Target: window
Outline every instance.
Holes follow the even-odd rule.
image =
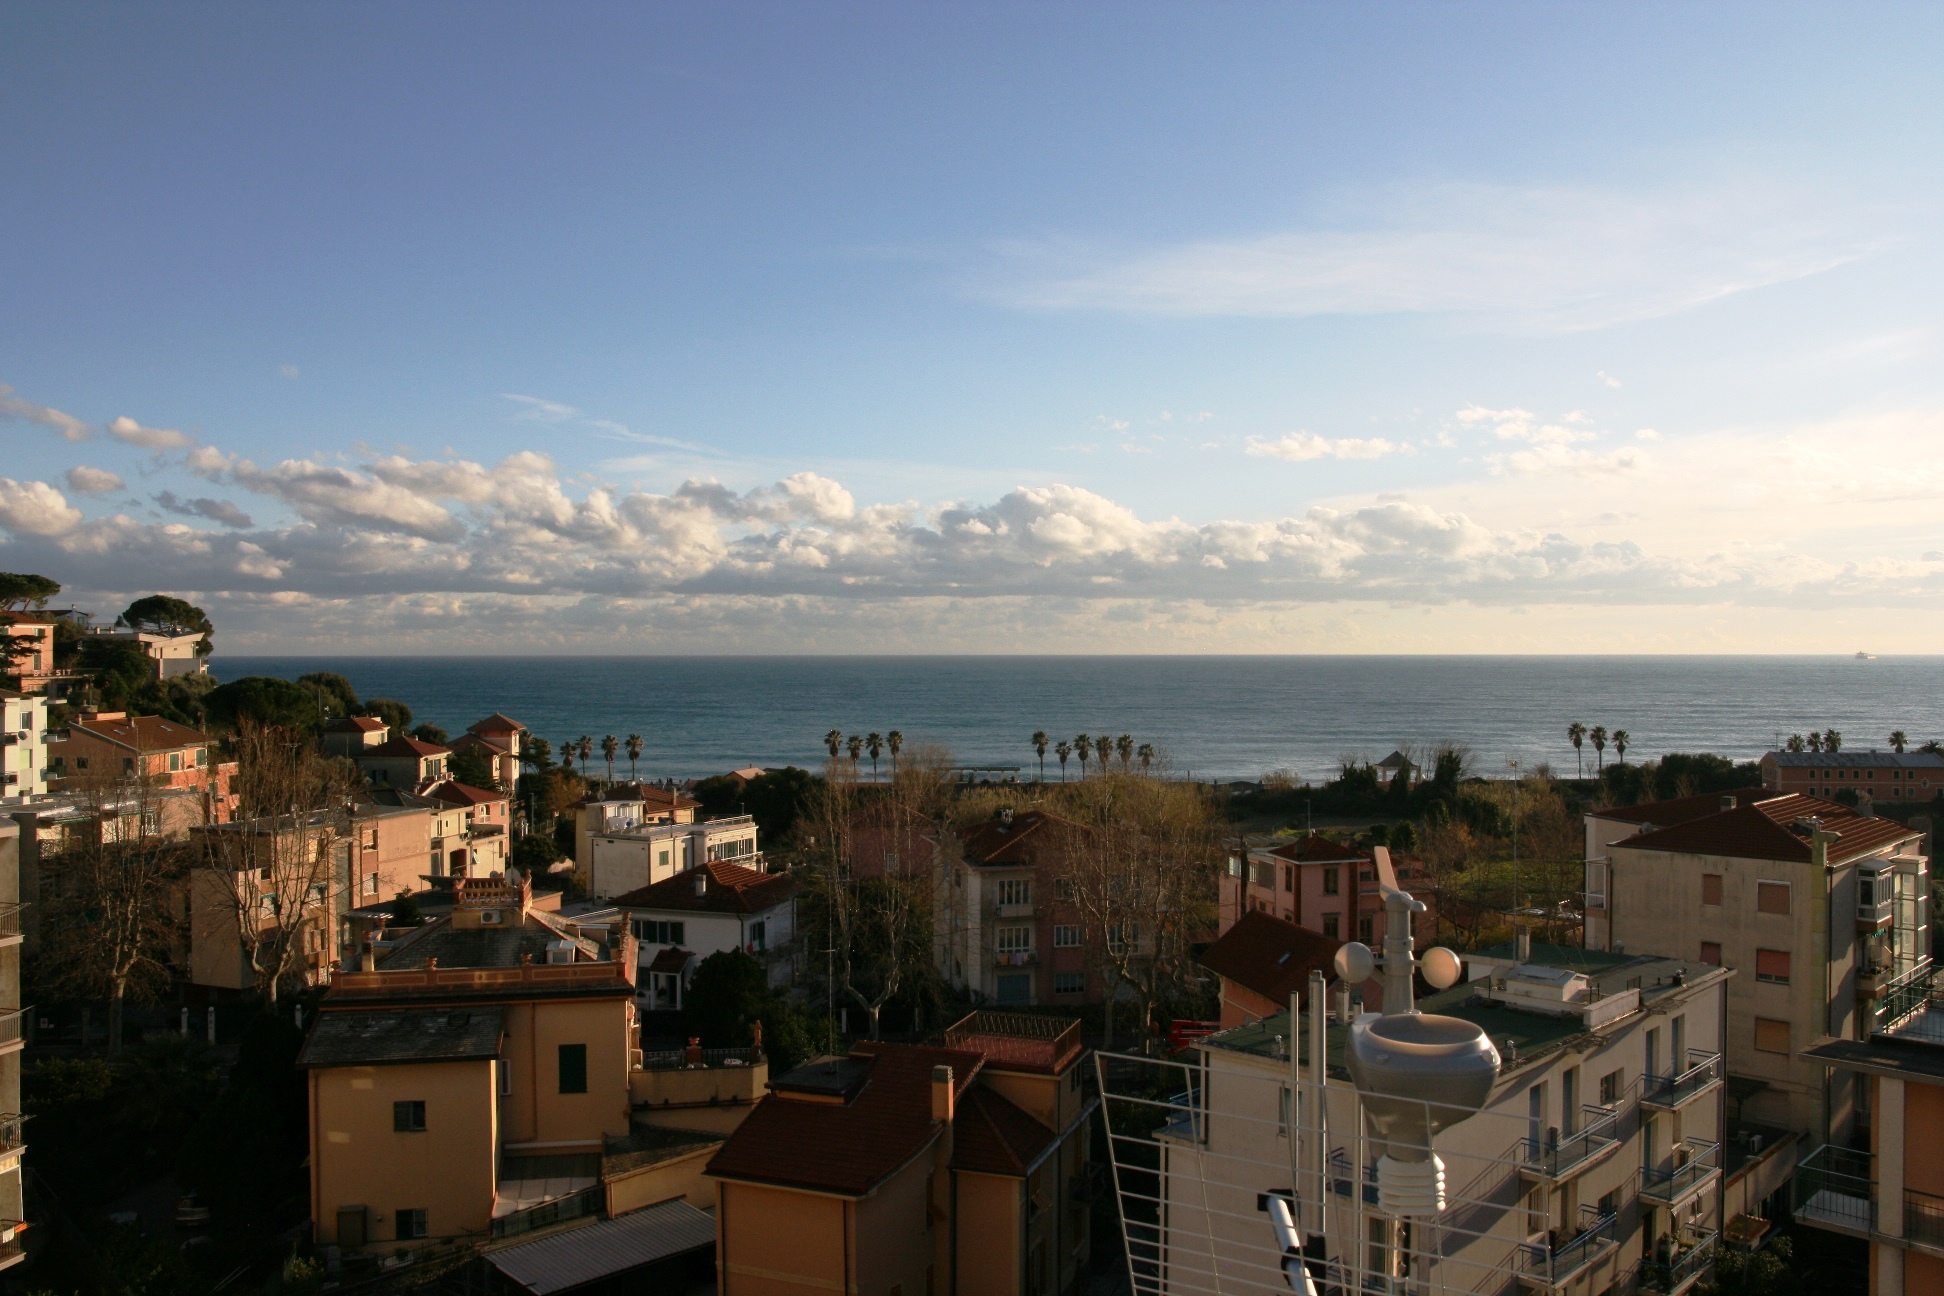
[[[89,768],[89,758],[85,756],[77,756],[75,763],[77,769],[84,770]]]
[[[666,849],[658,851],[657,860],[657,868],[668,868],[670,861],[670,852]]]
[[[1711,942],[1703,941],[1700,946],[1700,959],[1702,963],[1718,966],[1722,965],[1722,948],[1720,942]]]
[[[395,1240],[421,1239],[428,1236],[427,1211],[422,1208],[397,1208],[395,1212]]]
[[[1070,948],[1082,946],[1083,941],[1083,928],[1078,925],[1056,925],[1054,929],[1054,945],[1059,948]]]
[[[1283,889],[1293,893],[1294,889],[1294,869],[1293,865],[1286,865],[1283,870],[1284,876],[1284,885]]]
[[[766,936],[766,920],[758,920],[750,924],[748,930],[748,944],[753,946],[753,952],[762,952],[767,949]]]
[[[135,769],[135,762],[133,758],[123,758],[123,773],[128,774],[133,773]]]
[[[645,944],[682,945],[685,938],[684,922],[679,921],[666,921],[647,919],[636,919],[631,921],[631,927],[637,940]]]
[[[426,1103],[420,1099],[410,1101],[394,1101],[393,1106],[395,1132],[424,1132],[426,1128]]]
[[[1359,940],[1366,945],[1371,944],[1374,939],[1374,919],[1370,916],[1364,916],[1359,919],[1358,927],[1359,931]]]
[[[1786,882],[1760,881],[1758,885],[1758,912],[1766,914],[1788,915],[1792,912],[1790,884]]]
[[[1056,890],[1060,899],[1067,901],[1073,901],[1076,893],[1074,885],[1070,879],[1061,878],[1056,881]]]
[[[367,875],[365,881],[365,891],[375,894],[379,890],[380,878],[378,873],[374,872]]]
[[[999,882],[999,894],[998,903],[1003,906],[1010,905],[1025,905],[1031,903],[1031,879],[1004,879]]]
[[[209,752],[207,748],[198,748],[196,755],[196,763],[198,767],[207,767],[209,763]]]
[[[1754,1048],[1759,1051],[1784,1054],[1790,1054],[1790,1024],[1784,1020],[1758,1018],[1754,1021]]]
[[[1323,916],[1323,934],[1330,939],[1340,939],[1340,933],[1341,915],[1334,913],[1330,913]]]
[[[581,1094],[587,1092],[587,1046],[583,1044],[563,1044],[558,1047],[558,1091],[562,1094]]]
[[[182,754],[179,752],[171,752],[168,756],[168,769],[172,772],[179,772],[182,768]]]
[[[1085,993],[1085,972],[1055,972],[1053,990],[1057,994],[1078,994]]]
[[[1756,950],[1756,976],[1758,981],[1781,984],[1788,984],[1790,980],[1790,952],[1781,950],[1760,949]]]
[[[1613,1106],[1619,1102],[1624,1089],[1624,1069],[1618,1069],[1601,1077],[1599,1085],[1600,1103],[1604,1106]]]
[[[1722,904],[1722,889],[1723,877],[1719,874],[1704,874],[1702,876],[1702,905],[1718,906]]]
[[[351,1249],[361,1248],[367,1243],[368,1211],[366,1206],[340,1206],[337,1211],[337,1242],[340,1247]]]
[[[1322,871],[1322,892],[1326,895],[1340,895],[1339,869],[1334,866],[1326,866]]]
[[[1278,1137],[1287,1137],[1291,1122],[1292,1090],[1287,1086],[1281,1086],[1279,1092],[1277,1132]]]
[[[1239,878],[1243,876],[1243,863],[1239,857],[1231,856],[1228,859],[1228,872],[1231,877]]]
[[[1032,928],[1024,925],[1014,925],[1000,928],[997,933],[997,948],[1003,953],[1015,953],[1029,951],[1032,947]]]

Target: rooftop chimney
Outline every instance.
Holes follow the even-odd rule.
[[[1733,795],[1723,795],[1720,799],[1720,809],[1723,811],[1731,811],[1737,808],[1737,798]]]
[[[1531,947],[1530,930],[1520,926],[1515,935],[1515,956],[1521,963],[1529,961],[1531,956]]]
[[[693,882],[695,896],[703,896],[707,893],[709,877],[706,868],[697,868]]]
[[[375,954],[370,944],[366,943],[360,948],[359,971],[370,972],[375,971]]]
[[[934,1121],[951,1122],[954,1117],[953,1071],[950,1066],[938,1065],[932,1069],[931,1090],[931,1116]]]

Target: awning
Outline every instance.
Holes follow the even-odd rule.
[[[609,1220],[488,1253],[485,1258],[507,1278],[535,1296],[549,1296],[671,1257],[714,1245],[715,1218],[680,1198]]]

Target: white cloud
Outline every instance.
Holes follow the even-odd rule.
[[[21,536],[58,536],[70,531],[82,521],[82,513],[70,505],[58,489],[41,481],[18,481],[0,476],[0,529]]]
[[[514,416],[524,420],[545,423],[558,423],[581,417],[581,410],[574,406],[530,396],[512,393],[502,393],[500,398],[517,403],[521,407]]]
[[[81,495],[98,495],[122,490],[125,485],[124,479],[115,473],[85,465],[77,465],[66,470],[65,479],[70,490]]]
[[[1307,431],[1298,431],[1273,440],[1250,437],[1244,452],[1253,456],[1278,458],[1298,462],[1327,458],[1351,460],[1374,459],[1398,453],[1409,453],[1409,447],[1400,446],[1382,438],[1354,438],[1328,439]]]
[[[83,421],[54,408],[28,401],[16,395],[12,387],[0,383],[0,418],[14,418],[36,423],[54,429],[68,441],[75,442],[86,440],[93,430]]]
[[[1749,185],[1686,186],[1650,193],[1473,184],[1438,184],[1392,188],[1338,202],[1337,210],[1301,229],[1189,243],[1122,255],[1078,252],[1073,245],[1008,245],[1008,284],[987,291],[1007,304],[1038,310],[1097,310],[1165,315],[1262,317],[1421,312],[1469,314],[1521,329],[1572,330],[1664,315],[1755,288],[1814,275],[1866,254],[1877,240],[1854,231],[1866,222],[1820,195]]]
[[[1460,410],[1455,417],[1463,424],[1488,428],[1500,439],[1525,441],[1537,444],[1563,445],[1594,439],[1597,434],[1587,428],[1573,425],[1583,421],[1583,416],[1576,411],[1557,423],[1544,423],[1530,412],[1523,409],[1492,410],[1473,405]]]
[[[277,372],[286,379],[295,380],[301,375],[298,366],[291,364],[280,364]]]
[[[164,490],[153,496],[155,503],[166,511],[184,516],[200,517],[215,521],[224,526],[237,529],[248,529],[254,526],[253,520],[232,502],[204,497],[180,500],[173,492]]]
[[[111,435],[129,444],[151,450],[184,449],[194,445],[193,439],[178,430],[147,427],[126,416],[118,416],[106,426]]]
[[[1618,389],[1623,386],[1622,381],[1608,374],[1604,371],[1598,371],[1595,376],[1606,386],[1613,389]]]

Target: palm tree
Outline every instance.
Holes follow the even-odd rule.
[[[603,736],[599,743],[607,769],[607,782],[611,784],[613,780],[613,763],[620,749],[620,742],[613,734]]]
[[[892,760],[894,779],[896,775],[898,756],[904,741],[902,733],[896,730],[887,732],[885,741]]]
[[[1073,753],[1073,748],[1071,744],[1063,740],[1054,745],[1054,750],[1061,766],[1062,782],[1066,781],[1065,777],[1066,765],[1069,758]]]
[[[1798,734],[1791,734],[1785,744],[1785,749],[1792,753],[1802,753],[1807,749],[1807,745],[1802,735]]]
[[[1083,732],[1075,737],[1074,747],[1081,765],[1081,772],[1084,779],[1092,750],[1092,738]]]
[[[842,730],[832,729],[826,733],[824,740],[832,760],[837,759],[843,740]]]
[[[1103,775],[1107,772],[1108,764],[1113,752],[1113,739],[1108,735],[1102,734],[1095,737],[1095,756],[1101,766]]]
[[[1821,733],[1812,730],[1807,735],[1805,740],[1808,750],[1815,753],[1821,752],[1823,739]]]
[[[1115,749],[1125,774],[1128,770],[1135,748],[1135,742],[1131,735],[1125,734],[1119,736],[1115,743]]]
[[[643,748],[643,740],[640,734],[631,734],[626,737],[625,748],[630,764],[631,782],[638,782],[637,762]]]
[[[577,739],[576,744],[581,768],[584,774],[589,766],[594,748],[594,742],[588,735],[584,734]]]
[[[1842,743],[1842,736],[1840,731],[1829,728],[1824,731],[1823,738],[1823,745],[1826,752],[1834,753],[1840,751]]]
[[[1608,741],[1608,734],[1605,726],[1595,726],[1589,732],[1589,737],[1596,750],[1596,756],[1598,763],[1598,769],[1603,773],[1603,753]]]
[[[1620,762],[1623,766],[1625,751],[1630,741],[1630,736],[1625,729],[1615,729],[1610,737]]]
[[[1908,742],[1908,738],[1906,732],[1899,729],[1889,734],[1889,741],[1895,751],[1899,754],[1905,753]]]
[[[1044,762],[1050,739],[1045,731],[1035,731],[1031,739],[1031,745],[1038,755],[1040,777],[1039,781],[1043,784],[1044,780]]]
[[[1583,754],[1582,745],[1588,733],[1587,727],[1582,722],[1574,722],[1567,727],[1567,735],[1575,749],[1579,776],[1583,779]]]
[[[846,740],[846,746],[850,759],[854,765],[860,761],[864,741],[860,736],[852,734]]]
[[[1137,751],[1137,756],[1143,767],[1144,774],[1148,773],[1155,754],[1155,749],[1151,743],[1141,743]]]
[[[561,755],[561,763],[564,769],[571,770],[575,758],[576,744],[571,738],[562,742],[560,747]]]
[[[879,755],[883,747],[883,740],[882,735],[876,732],[872,732],[867,735],[864,744],[868,751],[873,764],[873,782],[877,777],[877,763]]]

